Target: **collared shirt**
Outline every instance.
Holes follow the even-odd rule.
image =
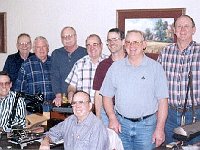
[[[135,67],[129,63],[128,57],[117,61],[112,64],[108,71],[101,87],[100,92],[103,96],[109,97],[111,98],[115,96],[115,109],[121,114],[125,117],[130,118],[137,118],[155,113],[158,109],[158,103],[160,99],[168,98],[168,92],[166,76],[164,71],[161,65],[157,62],[151,59],[146,56],[144,56],[140,65]]]
[[[3,70],[7,72],[9,75],[13,85],[14,85],[17,78],[19,69],[21,68],[21,65],[24,61],[24,59],[22,59],[19,53],[19,50],[17,53],[9,55],[6,60],[5,63]],[[33,55],[35,54],[33,53],[29,53],[29,54],[28,58],[29,57]],[[11,88],[12,90],[14,86]]]
[[[50,72],[51,66],[50,57],[48,56],[47,60],[43,63],[41,60],[34,55],[29,58],[23,63],[21,68],[20,69],[17,80],[15,86],[15,90],[17,91],[24,92],[28,94],[37,94],[39,93],[44,94],[44,100],[52,101],[55,97],[55,96],[52,90],[51,80],[50,76]]]
[[[108,57],[104,54],[103,53],[99,59],[98,63],[94,64],[92,62],[89,56],[90,55],[88,55],[77,61],[74,65],[74,66],[68,76],[66,80],[65,81],[69,84],[75,86],[77,90],[82,90],[88,93],[90,96],[92,103],[94,103],[94,95],[95,91],[93,89],[93,81],[96,69],[100,62],[106,58]]]
[[[63,47],[59,49],[57,49],[53,51],[51,57],[52,61],[51,68],[52,66],[51,73],[52,85],[53,91],[55,94],[60,93],[66,93],[67,87],[68,89],[68,84],[66,84],[65,80],[73,67],[73,66],[78,60],[86,55],[87,55],[87,53],[86,49],[80,46],[78,46],[78,48],[72,53],[71,54]]]
[[[169,91],[169,104],[173,106],[179,107],[183,107],[185,102],[186,93],[188,84],[188,75],[190,70],[191,70],[193,78],[193,79],[192,83],[193,87],[194,105],[200,105],[200,44],[199,44],[194,41],[192,41],[188,46],[187,48],[182,51],[179,50],[177,44],[172,44],[164,48],[161,52],[158,59],[158,62],[160,62],[164,69],[166,73],[168,81]],[[188,97],[188,101],[187,106],[192,106],[192,103],[190,95],[190,91],[189,90]]]
[[[101,120],[99,120],[91,111],[90,113],[85,120],[84,120],[80,123],[79,124],[77,118],[74,114],[70,116],[62,122],[55,126],[50,129],[46,134],[51,138],[52,142],[57,142],[62,139],[64,139],[64,149],[67,150],[108,150],[109,146],[109,142],[108,133],[106,128],[103,124]]]
[[[26,114],[25,105],[24,99],[20,97],[19,99],[15,99],[17,94],[11,91],[10,91],[6,97],[0,99],[0,127],[2,127],[4,131],[6,131],[10,130],[11,127],[15,125],[22,125],[20,126],[25,127],[25,118]],[[15,100],[18,100],[16,109],[16,113],[13,121],[12,122],[11,126],[10,127],[9,121],[12,114],[12,112]]]

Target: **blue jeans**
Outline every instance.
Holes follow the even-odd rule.
[[[125,150],[153,150],[151,149],[155,148],[155,144],[152,143],[152,136],[155,130],[156,126],[156,116],[155,114],[141,121],[137,122],[133,122],[119,115],[117,115],[118,120],[121,125],[122,129],[122,131],[119,135],[121,139]]]
[[[166,140],[165,141],[167,144],[172,142],[175,141],[180,140],[180,139],[184,141],[186,140],[186,138],[179,136],[175,135],[173,131],[175,127],[176,128],[179,127],[181,123],[181,118],[182,112],[179,112],[173,109],[169,108],[168,111],[168,116],[165,127]],[[200,141],[200,136],[192,137],[191,135],[191,138],[187,139],[186,144],[192,144],[196,143]],[[185,120],[186,124],[188,124],[192,122],[192,111],[187,111],[185,114]],[[197,120],[200,120],[200,109],[197,109],[195,110],[196,114]]]

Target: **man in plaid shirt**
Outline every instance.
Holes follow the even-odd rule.
[[[47,112],[51,111],[52,106],[52,102],[55,97],[55,96],[52,90],[52,85],[50,76],[51,60],[49,55],[48,57],[49,46],[48,42],[46,38],[42,36],[38,36],[34,41],[33,46],[33,50],[35,54],[27,59],[22,65],[19,71],[15,86],[15,91],[18,91],[23,92],[27,94],[36,94],[40,93],[44,95],[43,112]]]
[[[71,71],[65,81],[69,84],[68,91],[68,98],[70,103],[71,101],[73,96],[77,89],[78,90],[82,90],[88,93],[90,96],[92,102],[94,105],[94,92],[95,92],[92,87],[93,87],[93,81],[96,69],[99,63],[107,57],[106,55],[102,54],[103,45],[101,40],[99,36],[95,34],[92,34],[88,36],[86,40],[86,46],[88,55],[87,55],[76,62],[73,67]]]
[[[192,123],[193,116],[192,113],[192,101],[190,93],[193,92],[195,111],[196,116],[198,121],[200,118],[200,45],[193,40],[193,36],[196,30],[195,24],[193,20],[190,16],[186,15],[182,15],[175,21],[174,26],[174,32],[177,38],[177,43],[175,43],[165,47],[161,52],[159,56],[158,60],[162,65],[166,73],[168,79],[169,95],[169,107],[168,118],[166,124],[166,143],[170,143],[170,142],[174,141],[173,129],[181,125],[181,116],[183,111],[186,95],[189,77],[188,79],[189,70],[192,72],[193,82],[192,80],[193,91],[189,90],[185,116],[185,123],[187,124]],[[189,144],[196,143],[194,142],[200,141],[200,136],[197,136],[190,141]]]

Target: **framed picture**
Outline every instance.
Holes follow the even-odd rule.
[[[6,53],[6,13],[4,12],[0,12],[0,53]]]
[[[117,27],[126,33],[129,30],[135,29],[144,32],[147,42],[147,47],[145,51],[147,53],[159,53],[160,50],[165,46],[176,41],[176,37],[174,36],[173,29],[173,24],[174,22],[180,15],[185,14],[186,9],[184,8],[173,8],[169,9],[135,9],[121,10],[117,10]]]

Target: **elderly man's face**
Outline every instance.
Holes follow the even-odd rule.
[[[44,39],[37,39],[39,40],[35,41],[34,50],[35,55],[42,61],[44,61],[42,62],[46,61],[49,49],[48,45]]]
[[[77,37],[75,31],[70,28],[66,28],[66,30],[65,28],[61,34],[61,40],[63,44],[63,46],[67,48],[70,47],[75,47],[73,46],[77,45]]]
[[[30,51],[32,47],[31,39],[27,36],[23,35],[25,36],[21,36],[18,40],[16,45],[17,47],[17,48],[21,54],[28,54]]]
[[[91,59],[98,59],[101,55],[103,46],[102,43],[100,43],[99,39],[95,36],[88,38],[86,42],[86,44],[87,52]]]
[[[88,95],[82,92],[79,92],[75,94],[72,101],[73,111],[75,115],[78,119],[79,122],[80,120],[80,122],[84,120],[88,115],[92,107],[92,105],[90,101],[89,103],[89,99]]]
[[[12,82],[11,82],[9,77],[5,75],[0,75],[0,97],[4,97],[7,96],[9,92],[12,85]]]
[[[182,17],[178,18],[177,22],[176,20],[174,31],[177,37],[177,40],[180,41],[191,41],[192,39],[192,37],[196,30],[196,27],[193,27],[192,21],[190,20],[191,19],[185,16]]]

